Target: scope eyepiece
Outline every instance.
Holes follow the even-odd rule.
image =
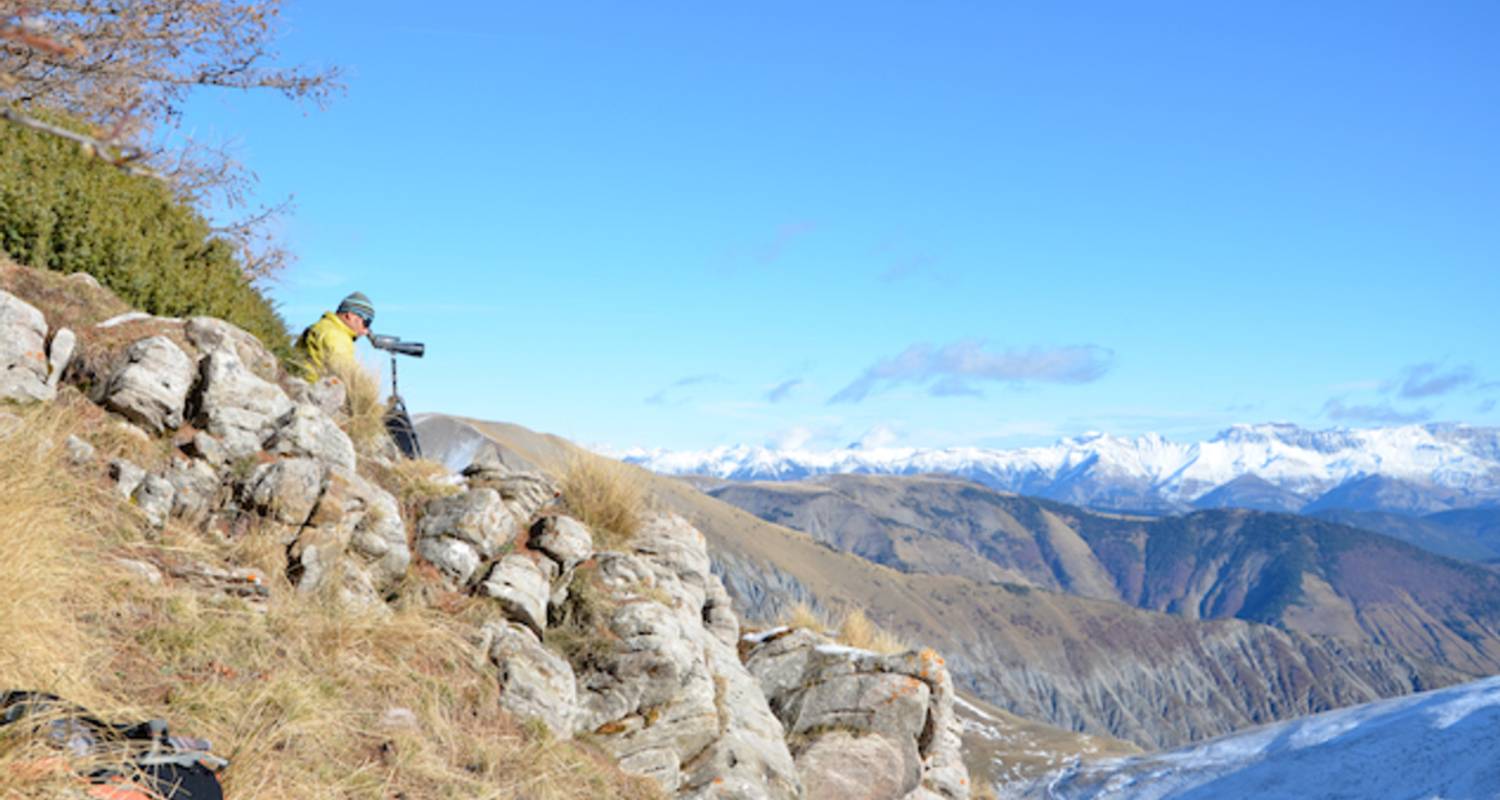
[[[422,357],[425,352],[425,344],[417,342],[406,342],[395,336],[370,334],[369,339],[372,346],[378,349],[386,350],[394,353],[416,357]]]

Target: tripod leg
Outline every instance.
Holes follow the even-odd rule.
[[[404,402],[398,397],[393,397],[385,418],[385,425],[395,443],[405,457],[413,459],[423,457],[416,430],[405,407]]]

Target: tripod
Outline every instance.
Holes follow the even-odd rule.
[[[414,459],[423,457],[417,433],[398,390],[397,365],[397,352],[391,351],[391,371],[392,389],[384,421],[386,427],[397,447],[408,458]]]

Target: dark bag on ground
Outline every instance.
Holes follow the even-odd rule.
[[[215,774],[229,763],[209,753],[208,741],[170,735],[164,720],[152,720],[136,723],[109,723],[52,694],[27,691],[0,691],[0,729],[32,717],[39,735],[60,750],[74,757],[100,756],[111,760],[118,754],[119,766],[98,767],[80,777],[93,784],[109,787],[107,797],[128,798],[135,792],[142,797],[159,797],[168,800],[223,800],[222,788]]]

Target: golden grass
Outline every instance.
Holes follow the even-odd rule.
[[[781,624],[791,628],[808,630],[818,633],[823,633],[828,629],[828,624],[822,615],[805,602],[799,602],[784,614],[780,621]]]
[[[779,624],[796,629],[803,629],[830,636],[844,645],[885,655],[903,653],[912,649],[909,644],[897,636],[875,624],[862,610],[856,609],[843,615],[837,625],[831,625],[825,616],[804,602],[799,602],[787,611],[779,620]]]
[[[360,456],[365,457],[390,452],[392,441],[385,425],[386,407],[378,373],[355,359],[345,361],[334,361],[328,365],[328,376],[343,383],[346,391],[344,407],[338,417],[339,425],[350,438]]]
[[[271,580],[269,601],[256,605],[169,578],[159,586],[131,577],[114,559],[121,555],[164,564],[177,557],[259,564],[272,576],[284,554],[271,531],[252,532],[231,543],[180,535],[171,549],[142,540],[139,523],[101,478],[64,467],[59,445],[76,421],[72,412],[54,406],[16,412],[23,422],[0,443],[0,668],[0,687],[54,692],[106,719],[133,721],[157,717],[169,720],[174,732],[208,738],[232,764],[220,777],[234,798],[533,798],[540,800],[661,797],[657,784],[622,774],[608,758],[581,743],[552,741],[533,726],[516,725],[499,707],[495,669],[484,663],[472,639],[491,608],[468,602],[446,609],[406,601],[380,613],[350,608],[323,593],[299,594],[283,580]],[[77,764],[55,757],[20,725],[0,728],[0,798],[60,796]]]
[[[452,482],[452,473],[442,464],[432,460],[419,458],[415,459],[401,458],[384,465],[366,460],[361,463],[361,469],[373,480],[396,498],[408,519],[414,519],[418,510],[429,500],[458,493],[462,487]]]
[[[619,546],[634,537],[643,521],[647,508],[647,476],[643,469],[589,453],[579,452],[572,455],[564,467],[560,482],[562,500],[572,515],[593,529],[595,540],[605,549]]]
[[[844,616],[838,627],[837,639],[845,645],[886,655],[902,653],[911,649],[909,645],[898,637],[874,624],[862,610],[855,609]]]
[[[58,479],[66,470],[61,445],[74,414],[45,414],[35,409],[14,411],[21,424],[0,429],[0,688],[42,688],[75,694],[92,692],[92,677],[106,655],[75,617],[79,610],[104,604],[107,586],[97,577],[108,570],[96,536],[82,530],[99,508],[119,505],[119,501],[105,496],[106,489]]]

